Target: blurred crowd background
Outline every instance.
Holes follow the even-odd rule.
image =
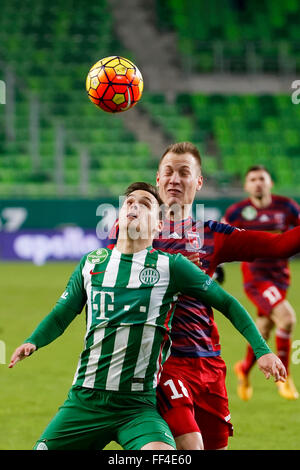
[[[78,1],[3,0],[1,4],[0,29],[0,186],[1,258],[6,259],[19,258],[33,260],[34,253],[39,260],[73,258],[64,246],[74,245],[73,255],[96,245],[95,227],[104,216],[96,211],[100,203],[118,204],[118,198],[128,184],[137,180],[154,182],[158,159],[167,145],[176,141],[189,140],[198,146],[203,157],[203,171],[205,185],[198,198],[206,204],[207,216],[218,218],[226,207],[243,194],[242,181],[246,169],[252,164],[265,164],[272,174],[276,191],[299,200],[300,196],[300,107],[292,99],[295,83],[300,72],[300,3],[296,0],[232,0],[225,2],[221,0],[128,0],[120,2],[114,0]],[[143,74],[145,84],[143,98],[133,109],[120,115],[110,115],[99,110],[88,100],[85,89],[85,80],[88,70],[97,60],[110,55],[124,56],[134,61]],[[44,250],[50,239],[52,246],[47,255],[36,255],[36,250]]]

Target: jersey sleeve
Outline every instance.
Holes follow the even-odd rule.
[[[295,227],[300,225],[300,208],[299,204],[295,201],[291,199],[290,202],[290,215],[291,213],[290,220],[290,225]]]
[[[300,252],[300,226],[279,234],[275,234],[262,231],[236,229],[230,234],[215,234],[216,264],[233,261],[253,261],[259,258],[268,258],[273,259],[284,258],[288,258]]]
[[[213,280],[197,266],[180,253],[174,255],[173,269],[171,273],[171,277],[175,284],[177,291],[197,298],[200,292],[206,292],[213,282]]]
[[[176,278],[176,284],[180,292],[189,295],[202,301],[203,303],[216,309],[226,316],[233,325],[244,337],[248,341],[252,347],[255,355],[257,359],[263,355],[271,352],[268,346],[258,330],[250,315],[242,305],[232,296],[223,289],[199,268],[180,254],[175,256],[172,276]]]
[[[50,313],[43,319],[30,336],[23,343],[31,343],[35,345],[37,349],[47,345],[61,335],[78,314],[80,314],[87,300],[86,294],[83,283],[82,269],[86,258],[86,255],[81,261],[72,274],[64,292]]]
[[[223,217],[222,218],[221,222],[225,224],[230,224],[230,225],[238,227],[238,221],[240,212],[235,205],[228,207]]]
[[[117,218],[113,225],[108,236],[108,241],[107,248],[111,249],[116,245],[119,233],[119,221]]]
[[[76,267],[71,276],[68,282],[64,292],[58,300],[57,303],[67,307],[77,313],[81,312],[85,304],[87,299],[82,272],[86,259],[86,254],[80,262]]]

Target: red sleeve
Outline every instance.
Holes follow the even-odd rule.
[[[300,207],[296,201],[292,200],[291,201],[291,225],[296,226],[300,225]]]
[[[236,203],[228,208],[227,209],[223,217],[222,218],[221,222],[225,224],[229,224],[233,226],[237,226],[236,219],[233,215],[234,212],[236,208]]]
[[[118,236],[119,230],[118,219],[116,219],[110,232],[108,236],[108,241],[107,248],[109,249],[113,249],[116,244]]]
[[[252,261],[258,258],[288,258],[300,252],[300,226],[299,226],[283,233],[275,234],[262,231],[242,230],[235,229],[231,234],[215,234],[216,259],[217,265],[223,262],[236,261]]]

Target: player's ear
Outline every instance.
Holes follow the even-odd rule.
[[[204,176],[200,175],[198,177],[197,185],[196,190],[197,188],[197,191],[201,190],[201,189],[203,185],[203,177]]]
[[[156,224],[154,232],[154,238],[156,238],[162,230],[163,228],[163,224],[164,224],[163,220],[159,219]]]
[[[158,232],[161,232],[163,228],[164,223],[163,220],[159,220],[158,227]]]
[[[159,187],[159,171],[157,171],[156,176],[156,186]]]

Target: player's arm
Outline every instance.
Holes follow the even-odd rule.
[[[268,379],[270,375],[274,375],[276,381],[285,379],[286,375],[285,369],[279,358],[273,354],[258,330],[251,317],[243,306],[231,295],[223,289],[207,275],[193,264],[181,255],[176,255],[174,265],[174,271],[179,291],[186,294],[199,299],[204,303],[216,309],[226,316],[237,330],[241,333],[250,344],[258,361],[259,366]]]
[[[284,258],[288,258],[300,252],[300,225],[283,233],[275,234],[262,231],[242,230],[235,229],[229,234],[219,233],[215,234],[215,242],[217,257],[216,263],[219,264],[223,262],[236,261],[252,261],[259,258],[268,258],[273,259]]]
[[[86,302],[86,293],[83,285],[82,268],[85,258],[84,257],[71,276],[67,285],[66,289],[50,313],[43,319],[30,336],[30,337],[25,340],[23,344],[16,349],[11,358],[9,368],[11,368],[19,361],[27,357],[36,350],[50,343],[60,336],[74,319],[82,310]]]

